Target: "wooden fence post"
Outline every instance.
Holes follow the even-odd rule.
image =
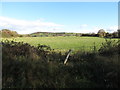
[[[72,52],[71,48],[68,52],[68,54],[65,60],[64,59],[64,64],[66,64],[70,55],[71,51]]]

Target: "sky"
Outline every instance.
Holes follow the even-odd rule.
[[[1,2],[0,4],[1,8],[0,19],[0,29],[8,29],[16,31],[20,34],[27,34],[35,32],[66,32],[85,33],[97,33],[99,29],[103,29],[107,32],[112,32],[117,31],[118,25],[118,2]]]

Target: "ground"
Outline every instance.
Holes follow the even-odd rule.
[[[71,49],[75,51],[79,50],[83,50],[87,51],[86,50],[90,51],[93,50],[93,49],[95,45],[98,50],[100,46],[105,40],[104,38],[94,37],[83,37],[69,36],[63,37],[65,36],[58,36],[56,37],[25,37],[9,38],[3,38],[4,41],[5,39],[17,41],[29,43],[30,45],[37,46],[39,44],[44,45],[48,45],[53,49],[57,50],[64,51]]]

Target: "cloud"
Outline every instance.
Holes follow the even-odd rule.
[[[61,28],[63,26],[65,25],[62,25],[51,22],[46,22],[42,20],[29,21],[25,20],[20,20],[12,18],[4,17],[0,16],[0,29],[9,29],[14,30],[21,34],[26,34],[36,32],[42,31],[43,32],[51,32],[56,30],[58,30],[54,28]]]
[[[86,24],[82,24],[81,26],[80,24],[80,27],[78,31],[78,32],[83,33],[97,33],[99,29],[102,29],[100,27],[94,26],[94,27]],[[89,27],[88,28],[88,26],[89,26]]]
[[[87,24],[84,24],[80,25],[80,28],[84,28],[88,26]]]
[[[105,27],[96,27],[98,26],[94,27],[93,28],[92,30],[96,33],[99,31],[97,30],[104,29],[106,33],[107,32],[112,33],[116,31],[117,31],[118,27],[117,25],[112,25],[114,26],[107,27],[103,28]]]
[[[106,31],[111,33],[117,31],[118,30],[118,26],[114,25],[115,26],[112,26],[106,29]]]
[[[27,34],[35,32],[70,32],[85,33],[96,33],[99,31],[97,30],[103,29],[107,32],[111,33],[117,31],[118,27],[119,26],[115,25],[108,27],[92,26],[91,26],[87,24],[82,24],[77,26],[75,25],[71,26],[67,25],[63,26],[65,25],[58,24],[51,22],[47,22],[42,19],[32,21],[24,20],[20,20],[12,18],[11,18],[0,16],[0,30],[3,29],[8,29],[17,31],[20,34]]]
[[[91,26],[87,27],[89,26],[84,24],[80,26],[82,26],[82,28],[80,27],[78,31],[77,29],[77,32],[84,33],[96,33],[101,29],[103,29],[107,32],[112,33],[116,31],[117,31],[118,27],[117,25],[109,26],[111,27],[105,27],[95,26]]]

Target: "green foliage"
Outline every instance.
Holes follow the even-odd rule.
[[[106,34],[105,30],[101,29],[98,31],[99,38],[100,37],[105,37],[106,35]]]
[[[23,37],[23,35],[19,35],[19,37]]]
[[[107,55],[117,54],[119,51],[120,44],[120,40],[117,41],[109,39],[105,39],[106,42],[104,43],[102,43],[101,48],[99,50],[100,54]]]

